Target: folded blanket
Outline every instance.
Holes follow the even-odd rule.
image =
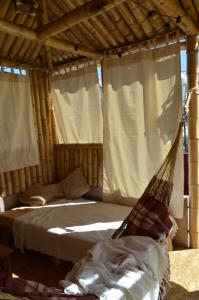
[[[76,264],[70,273],[66,276],[65,280],[60,281],[60,286],[63,287],[66,294],[85,294],[89,293],[94,294],[102,300],[154,300],[158,299],[160,286],[162,280],[168,269],[168,259],[166,243],[159,243],[148,237],[138,236],[127,236],[116,240],[110,239],[97,243],[89,252],[87,258]]]

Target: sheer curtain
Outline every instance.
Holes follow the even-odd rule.
[[[0,73],[0,145],[0,172],[4,172],[19,169],[26,167],[35,165],[39,163],[39,158],[36,134],[35,131],[30,89],[30,84],[28,76],[17,75],[9,73]]]
[[[96,64],[90,63],[88,65],[84,65],[83,68],[68,70],[70,71],[63,75],[57,75],[52,78],[52,92],[55,115],[58,131],[59,143],[102,143],[102,118],[101,103]]]
[[[168,151],[175,137],[182,110],[180,64],[180,54],[178,46],[169,46],[166,48],[161,48],[150,51],[142,51],[136,54],[106,61],[104,63],[103,71],[104,95],[104,201],[111,201],[124,203],[134,205],[157,170],[165,158]],[[178,218],[182,217],[183,207],[183,152],[181,143],[179,150],[176,166],[173,191],[170,208],[173,215]]]

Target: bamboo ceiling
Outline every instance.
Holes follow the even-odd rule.
[[[199,0],[90,0],[39,0],[39,8],[36,16],[31,16],[24,13],[16,14],[15,0],[0,0],[0,54],[1,64],[15,63],[20,64],[37,65],[45,52],[50,53],[52,60],[54,66],[61,64],[78,60],[84,57],[99,59],[105,54],[114,51],[122,52],[123,47],[132,47],[149,39],[157,38],[158,36],[179,30],[185,35],[195,35],[199,33]]]

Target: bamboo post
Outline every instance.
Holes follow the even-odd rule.
[[[31,174],[30,169],[31,168],[27,167],[24,169],[25,173],[25,177],[26,187],[29,188],[32,184]]]
[[[18,170],[19,176],[19,181],[20,187],[20,191],[25,191],[26,189],[25,176],[24,169],[20,169]]]
[[[83,173],[83,151],[81,147],[80,146],[79,153],[79,166],[81,169]]]
[[[32,184],[36,183],[38,180],[40,183],[40,179],[39,177],[37,181],[37,171],[36,166],[32,166],[31,168],[30,166],[31,178]]]
[[[11,174],[10,172],[6,172],[5,175],[5,181],[7,193],[8,195],[12,195],[13,193],[12,185]]]
[[[65,169],[65,166],[64,161],[65,157],[64,153],[65,151],[64,147],[61,147],[60,150],[59,154],[60,153],[59,157],[60,161],[60,168],[59,172],[60,170],[60,176],[62,180],[65,176],[65,171],[64,173]]]
[[[43,73],[42,71],[38,71],[38,82],[39,98],[39,102],[41,114],[42,131],[43,133],[45,157],[46,161],[47,173],[46,172],[47,177],[46,180],[46,184],[51,179],[49,175],[51,173],[51,169],[49,153],[50,152],[49,145],[49,134],[47,118],[46,109],[46,102],[44,90],[43,77]]]
[[[190,214],[190,246],[193,248],[199,248],[199,95],[196,93],[192,93],[189,109],[189,175],[190,205],[189,212]],[[198,44],[196,36],[192,36],[187,38],[187,68],[188,90],[198,85],[197,71],[197,67],[198,63],[197,54]]]
[[[102,145],[98,150],[98,187],[102,187],[103,185],[103,150]]]
[[[6,186],[4,173],[0,173],[0,188],[3,192],[2,196],[6,196],[7,195]]]
[[[64,167],[65,177],[69,172],[69,151],[67,147],[65,147],[64,150],[65,151],[64,154]]]
[[[88,150],[88,185],[91,186],[92,186],[92,150],[90,147]]]
[[[38,140],[40,156],[41,169],[38,166],[37,171],[37,173],[40,178],[41,178],[41,177],[40,171],[42,169],[42,182],[46,183],[47,181],[47,170],[45,156],[45,151],[43,135],[41,119],[40,99],[39,95],[38,82],[38,72],[36,71],[32,71],[32,76],[33,86],[35,101],[35,107],[37,123],[38,135]]]
[[[13,190],[13,191],[15,194],[20,192],[19,181],[19,177],[18,170],[13,170],[15,171],[11,171],[12,184]]]
[[[79,166],[79,151],[77,147],[74,151],[74,168],[78,168]]]
[[[98,172],[97,167],[98,169],[97,161],[97,150],[95,147],[92,151],[92,165],[93,167],[92,170],[93,168],[92,173],[92,186],[96,187],[97,185],[97,174]]]
[[[70,148],[69,151],[69,172],[73,171],[74,167],[74,153],[73,148]]]

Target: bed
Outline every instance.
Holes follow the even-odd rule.
[[[89,200],[81,198],[74,200],[67,200],[63,198],[57,201],[50,202],[41,207],[21,207],[4,212],[0,214],[0,228],[8,232],[13,235],[15,246],[21,250],[28,249],[35,250],[45,254],[50,255],[56,258],[68,261],[76,262],[85,256],[86,252],[98,241],[111,237],[115,230],[120,226],[122,222],[132,209],[132,207],[122,205]]]

